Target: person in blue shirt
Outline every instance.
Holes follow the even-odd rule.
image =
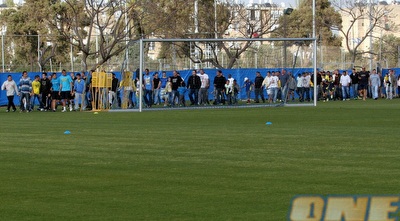
[[[74,109],[76,112],[79,108],[79,104],[81,104],[81,107],[84,108],[85,104],[84,106],[85,99],[83,99],[85,88],[85,81],[81,78],[81,74],[77,73],[79,74],[76,74],[76,79],[74,82],[74,91],[75,97],[74,101],[75,105]]]
[[[244,83],[244,84],[242,88],[245,88],[246,96],[247,100],[247,104],[250,104],[250,97],[252,89],[253,84],[254,86],[253,82],[246,77],[245,76]]]
[[[183,107],[187,106],[185,104],[185,94],[187,91],[186,85],[185,85],[184,81],[181,81],[181,85],[179,86],[177,92],[178,90],[179,98],[179,106],[183,106]]]
[[[52,111],[55,112],[56,110],[56,104],[59,102],[60,98],[60,83],[59,78],[58,78],[56,73],[52,73],[52,78],[50,82],[51,84],[51,100],[52,98],[51,105]]]
[[[163,99],[165,104],[166,104],[166,99],[167,101],[168,97],[166,90],[166,87],[168,79],[168,78],[165,71],[164,72],[163,70],[162,75],[160,79],[161,84],[160,87],[160,94],[162,98]]]
[[[62,70],[62,74],[59,78],[60,82],[60,90],[59,90],[62,103],[63,107],[62,112],[66,112],[66,104],[69,103],[70,109],[71,112],[72,110],[72,105],[70,101],[70,98],[72,95],[73,80],[72,80],[71,76],[68,76],[65,70]]]
[[[147,107],[151,107],[152,103],[153,103],[152,98],[153,97],[152,90],[152,77],[149,72],[149,69],[145,69],[145,73],[143,76],[143,83],[144,91],[143,98],[145,103]]]

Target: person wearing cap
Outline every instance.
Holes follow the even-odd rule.
[[[246,96],[247,100],[247,104],[250,104],[250,97],[252,89],[253,83],[253,82],[248,79],[250,78],[245,77],[244,80],[244,86],[243,84],[242,88],[245,88]]]

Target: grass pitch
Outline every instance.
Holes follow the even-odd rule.
[[[356,101],[319,103],[317,107],[298,107],[186,110],[133,113],[63,113],[6,113],[4,108],[0,108],[0,215],[2,220],[285,220],[292,197],[299,194],[399,194],[398,185],[400,171],[399,126],[400,100]],[[68,135],[62,134],[67,130],[72,132]],[[273,125],[265,125],[268,120]]]

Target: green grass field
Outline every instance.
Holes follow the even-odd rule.
[[[319,103],[317,107],[299,107],[181,110],[135,113],[112,113],[102,112],[96,115],[90,112],[46,113],[41,112],[23,113],[5,113],[4,106],[0,110],[0,220],[216,220],[286,220],[291,198],[298,194],[398,194],[400,169],[399,126],[400,100],[356,101]],[[66,130],[72,131],[70,135],[63,135]],[[265,124],[268,120],[273,123],[269,126]]]

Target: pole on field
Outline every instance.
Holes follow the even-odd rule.
[[[313,6],[312,4],[313,23],[312,21],[313,29],[312,37],[313,39],[313,54],[314,54],[313,58],[314,78],[314,85],[313,83],[314,89],[314,106],[317,106],[317,98],[318,94],[317,87],[317,70],[316,66],[317,62],[317,48],[316,29],[316,24],[315,20],[316,14],[316,0],[313,0],[312,2]]]
[[[139,41],[140,48],[139,52],[140,50],[139,73],[139,89],[138,87],[139,93],[139,112],[142,112],[142,83],[143,78],[142,74],[144,69],[143,65],[144,59],[144,51],[143,42],[143,38]]]

